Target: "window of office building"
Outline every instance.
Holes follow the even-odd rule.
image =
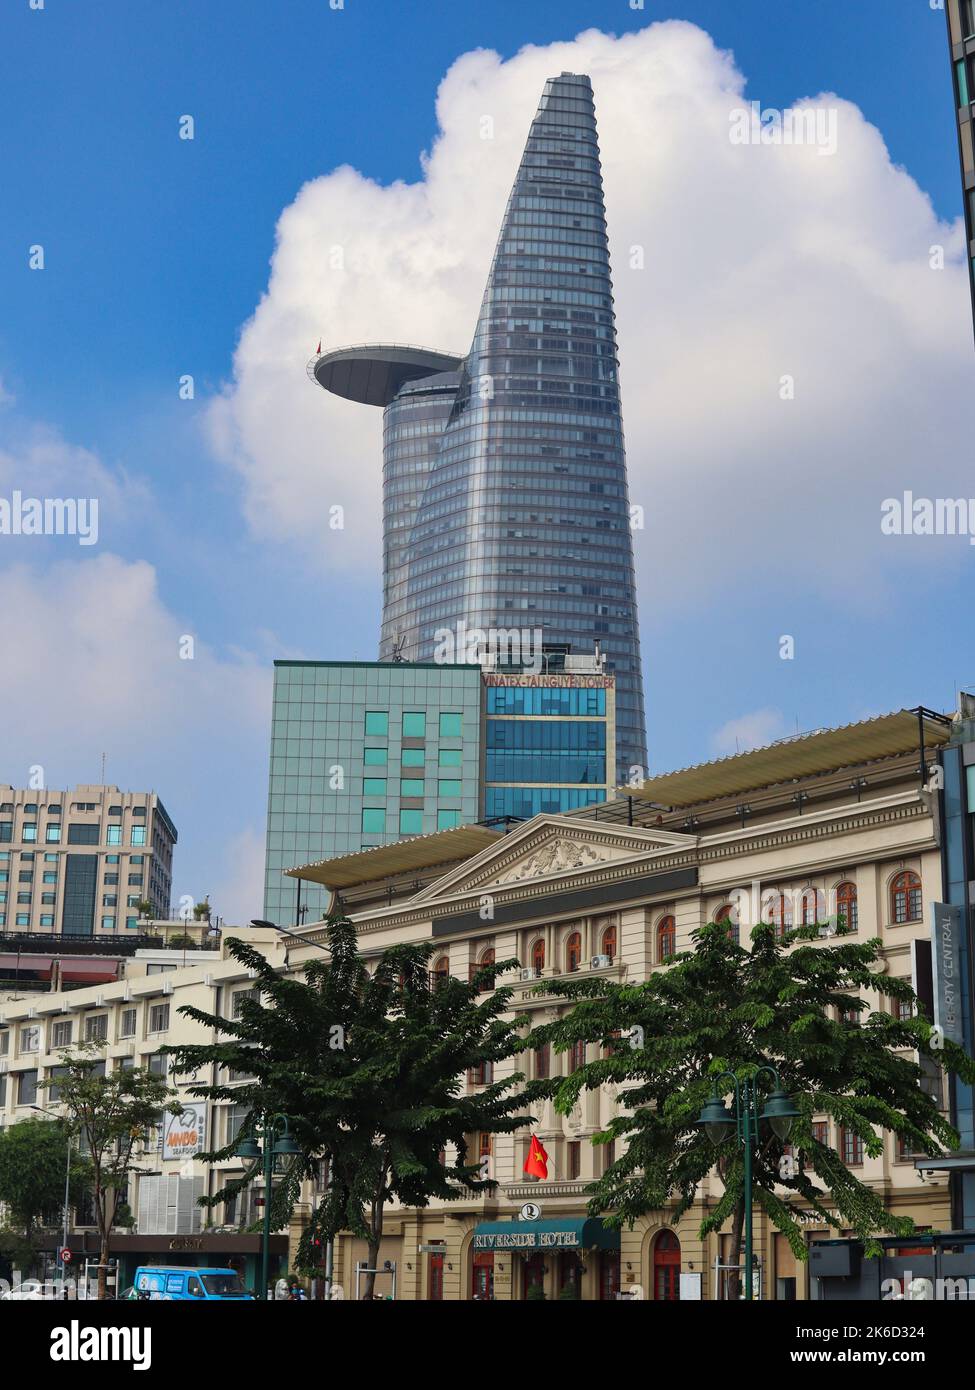
[[[441,799],[453,799],[460,798],[462,793],[462,785],[460,780],[456,779],[439,779],[438,788],[438,794]]]
[[[388,712],[382,711],[368,711],[365,714],[364,731],[366,735],[379,736],[388,736]]]
[[[364,833],[377,833],[381,834],[385,832],[386,812],[381,808],[363,808],[361,815],[361,828]]]
[[[121,1012],[119,1031],[119,1038],[131,1038],[135,1036],[136,1030],[136,1019],[137,1013],[136,1009],[126,1009]]]
[[[424,748],[405,748],[401,750],[401,766],[404,768],[423,768],[425,764],[426,753]]]
[[[363,780],[363,796],[385,797],[387,793],[387,778],[365,777]]]
[[[451,810],[439,809],[437,812],[437,830],[446,830],[454,828],[460,825],[461,821],[461,814],[459,810]]]
[[[20,1054],[39,1052],[40,1028],[36,1025],[28,1025],[21,1028],[19,1034],[19,1050]]]
[[[387,762],[387,749],[384,747],[366,747],[363,751],[363,760],[365,766],[386,766]]]
[[[103,931],[114,931],[116,924],[116,919],[114,915],[103,915],[101,918],[101,927]]]
[[[146,826],[132,825],[130,832],[130,845],[135,846],[141,846],[146,844]]]
[[[442,712],[439,717],[439,737],[444,738],[460,738],[462,734],[462,715],[458,712]]]
[[[29,914],[25,913],[17,913],[15,916],[15,925],[21,927],[25,927],[29,926],[30,922]]]
[[[148,1070],[155,1076],[166,1078],[168,1070],[168,1059],[165,1054],[157,1053],[151,1056],[148,1060]]]
[[[73,1024],[71,1020],[54,1022],[52,1029],[52,1049],[58,1049],[69,1046],[72,1042]]]
[[[61,837],[61,828],[60,824],[47,824],[45,835],[46,842],[51,843],[59,842]]]
[[[99,830],[98,825],[77,823],[73,823],[68,826],[67,844],[97,845],[99,840]]]
[[[155,1033],[167,1031],[169,1027],[170,1015],[170,1006],[168,1002],[163,1004],[153,1005],[149,1011],[149,1033]]]
[[[656,958],[659,963],[664,963],[674,956],[676,949],[676,925],[674,916],[665,916],[658,924],[656,929],[657,941],[657,947]]]
[[[404,712],[402,719],[402,737],[424,738],[426,731],[426,712],[419,712]]]
[[[18,1082],[17,1103],[22,1106],[35,1104],[37,1100],[37,1092],[38,1070],[20,1072]]]
[[[85,1041],[91,1043],[100,1043],[106,1041],[108,1033],[108,1017],[106,1013],[101,1015],[92,1016],[85,1019]]]
[[[120,845],[122,842],[122,830],[123,828],[121,824],[110,824],[107,828],[107,843],[111,845]]]
[[[37,825],[33,822],[25,822],[22,827],[22,838],[24,842],[34,842],[37,838]]]
[[[52,928],[54,924],[54,917],[50,914],[43,914],[40,918],[40,926],[43,928]]]
[[[441,748],[439,751],[439,768],[449,768],[460,767],[462,764],[462,749],[455,749]]]
[[[399,832],[403,835],[420,835],[423,830],[423,814],[421,810],[415,809],[400,810],[399,823]]]
[[[400,785],[400,793],[401,797],[405,797],[422,798],[424,794],[424,780],[421,778],[401,778]]]

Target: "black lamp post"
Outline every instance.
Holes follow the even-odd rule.
[[[272,1192],[271,1187],[273,1160],[279,1156],[293,1156],[302,1152],[291,1135],[289,1118],[283,1114],[265,1115],[262,1123],[258,1124],[252,1134],[240,1142],[236,1150],[242,1158],[252,1160],[263,1158],[264,1182],[264,1205],[261,1256],[261,1267],[260,1298],[267,1300],[269,1272],[271,1205]],[[263,1151],[258,1141],[263,1140]]]
[[[730,1080],[735,1098],[734,1110],[727,1108],[717,1091],[703,1107],[698,1122],[715,1148],[724,1143],[736,1132],[744,1153],[745,1241],[745,1300],[753,1300],[753,1214],[752,1210],[753,1150],[758,1141],[760,1121],[767,1121],[774,1134],[784,1143],[799,1112],[791,1098],[783,1089],[777,1071],[772,1066],[763,1066],[741,1081],[732,1072],[722,1072],[714,1081]],[[774,1088],[767,1098],[764,1108],[759,1114],[758,1078],[765,1072],[772,1078]]]

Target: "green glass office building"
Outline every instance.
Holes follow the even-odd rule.
[[[309,882],[297,883],[282,871],[303,864],[478,820],[481,755],[481,672],[478,666],[393,663],[277,661],[275,665],[270,761],[264,917],[281,925],[319,920],[327,904],[327,891]]]

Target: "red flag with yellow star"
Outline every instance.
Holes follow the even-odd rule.
[[[529,1151],[523,1169],[524,1173],[540,1179],[548,1179],[548,1154],[538,1138],[532,1135]]]

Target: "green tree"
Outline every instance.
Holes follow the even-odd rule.
[[[55,1080],[40,1084],[58,1085],[58,1103],[72,1131],[78,1134],[87,1165],[100,1244],[98,1298],[104,1300],[110,1233],[127,1195],[129,1175],[156,1125],[160,1123],[165,1112],[179,1113],[182,1107],[171,1100],[174,1094],[163,1079],[146,1069],[118,1067],[106,1076],[104,1062],[99,1060],[97,1045],[83,1044],[61,1053],[60,1073]]]
[[[327,931],[329,957],[306,962],[300,978],[282,976],[252,947],[232,937],[227,946],[233,957],[252,971],[258,998],[245,999],[234,1021],[185,1005],[181,1012],[226,1036],[221,1042],[172,1048],[179,1071],[214,1065],[238,1069],[254,1079],[240,1086],[197,1086],[197,1096],[233,1100],[250,1108],[236,1142],[203,1157],[213,1160],[229,1157],[264,1115],[287,1114],[301,1154],[289,1162],[272,1197],[272,1225],[277,1230],[290,1219],[303,1181],[325,1159],[331,1179],[302,1236],[297,1263],[306,1268],[314,1264],[317,1247],[345,1229],[367,1240],[370,1269],[377,1266],[386,1206],[393,1197],[412,1207],[493,1188],[495,1184],[467,1154],[472,1134],[512,1132],[531,1121],[525,1110],[531,1091],[520,1072],[470,1090],[465,1081],[469,1070],[499,1064],[519,1051],[518,1024],[501,1016],[510,1006],[511,989],[491,989],[497,976],[518,964],[511,960],[480,968],[472,981],[431,977],[428,966],[435,945],[399,946],[384,951],[371,973],[359,952],[354,926],[345,919],[331,919]],[[240,1191],[259,1175],[259,1162],[203,1203],[214,1204]],[[457,1148],[452,1163],[443,1158],[448,1144]],[[374,1278],[368,1275],[364,1295],[373,1294]]]
[[[801,927],[780,938],[772,925],[760,924],[751,932],[751,952],[738,945],[724,922],[694,932],[695,947],[637,986],[582,979],[547,984],[544,989],[573,1001],[574,1007],[560,1020],[534,1030],[525,1045],[536,1047],[547,1041],[562,1051],[577,1041],[600,1042],[606,1055],[547,1085],[559,1111],[568,1114],[582,1090],[608,1083],[619,1087],[619,1113],[593,1142],[625,1139],[627,1148],[589,1189],[591,1214],[605,1213],[611,1224],[628,1224],[676,1199],[673,1223],[692,1205],[699,1185],[716,1164],[725,1193],[700,1226],[701,1238],[732,1221],[731,1263],[739,1263],[744,1215],[743,1153],[734,1136],[715,1149],[697,1123],[703,1105],[715,1093],[715,1077],[725,1070],[742,1079],[772,1064],[801,1113],[789,1136],[790,1152],[770,1133],[762,1136],[754,1159],[753,1196],[801,1260],[807,1253],[802,1230],[787,1196],[794,1194],[831,1227],[851,1229],[876,1254],[876,1233],[911,1234],[913,1222],[888,1212],[882,1194],[869,1188],[813,1130],[814,1117],[825,1116],[862,1141],[867,1156],[881,1155],[885,1131],[900,1137],[918,1154],[938,1154],[957,1147],[959,1138],[926,1089],[914,1053],[975,1082],[975,1064],[956,1045],[943,1040],[922,1015],[899,1019],[884,1011],[871,1012],[860,992],[868,989],[919,1008],[910,983],[885,975],[880,940],[850,941],[847,928]]]
[[[28,1242],[32,1240],[35,1228],[44,1212],[52,1208],[62,1209],[70,1130],[64,1123],[32,1117],[16,1123],[0,1134],[0,1199],[7,1207],[9,1216]],[[83,1187],[87,1169],[79,1157],[72,1162],[70,1195],[74,1200]]]

